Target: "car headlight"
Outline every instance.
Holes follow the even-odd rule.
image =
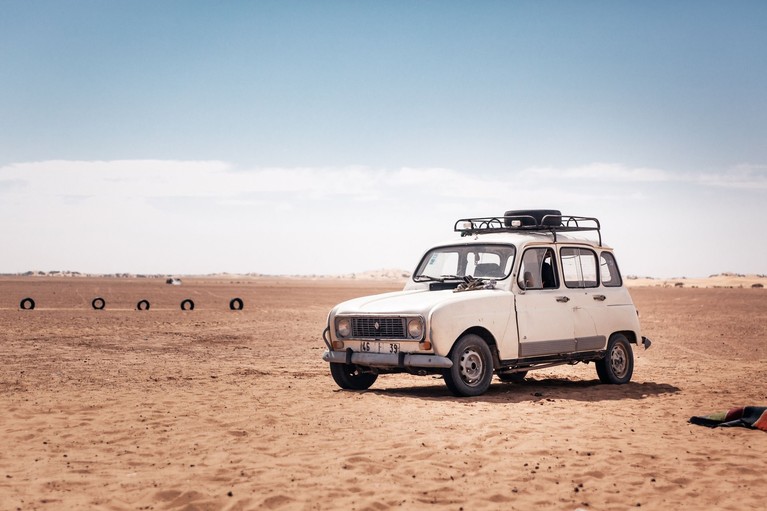
[[[336,332],[339,337],[345,338],[351,335],[351,320],[347,318],[336,319]]]
[[[420,339],[423,334],[423,322],[421,318],[414,318],[409,320],[407,324],[408,334],[411,338],[416,339]]]

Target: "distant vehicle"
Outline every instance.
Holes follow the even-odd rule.
[[[340,303],[330,311],[323,338],[327,347],[322,359],[330,363],[331,376],[342,389],[367,390],[381,374],[406,372],[419,375],[441,374],[449,390],[456,396],[476,396],[488,391],[494,374],[503,382],[522,382],[528,371],[564,364],[595,363],[597,375],[603,383],[624,384],[631,380],[634,365],[632,346],[642,343],[647,349],[652,342],[641,335],[637,311],[623,281],[612,249],[602,243],[599,219],[562,214],[556,210],[507,211],[504,216],[460,219],[453,228],[461,237],[426,251],[403,291],[363,297]]]
[[[169,278],[166,280],[166,284],[171,285],[181,285],[182,283],[181,279],[175,278]]]

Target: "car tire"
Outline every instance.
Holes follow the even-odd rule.
[[[103,310],[105,307],[105,301],[102,297],[97,297],[92,300],[92,308],[95,310]]]
[[[189,299],[184,299],[180,304],[181,311],[194,310],[195,306],[193,300]]]
[[[229,305],[230,310],[242,310],[244,306],[243,300],[240,298],[234,298],[230,300]]]
[[[149,301],[144,299],[145,300],[140,300],[137,304],[137,310],[141,311],[145,310],[149,310],[150,306],[150,305]]]
[[[337,385],[343,389],[350,390],[365,390],[371,387],[378,377],[375,373],[364,372],[356,365],[352,364],[330,363],[331,374]]]
[[[22,299],[19,306],[21,310],[32,310],[34,309],[36,305],[35,301],[32,298],[28,297],[23,299]]]
[[[511,210],[505,212],[505,217],[518,216],[522,216],[519,220],[522,226],[539,226],[543,225],[548,226],[557,226],[561,225],[561,211],[557,210],[539,209],[537,210]],[[505,223],[506,227],[511,227],[511,219],[506,218]],[[544,219],[544,217],[549,217]]]
[[[528,372],[527,370],[522,372],[506,373],[498,373],[497,375],[502,382],[511,383],[519,383],[523,382]]]
[[[448,388],[455,396],[479,396],[487,391],[492,381],[493,371],[493,361],[492,354],[488,345],[480,336],[473,334],[468,334],[461,337],[453,347],[451,351],[450,358],[453,363],[452,367],[444,371],[443,375]]]
[[[608,343],[606,353],[604,358],[595,362],[597,374],[601,382],[612,384],[624,384],[630,382],[633,372],[633,352],[630,343],[624,334],[614,334]]]

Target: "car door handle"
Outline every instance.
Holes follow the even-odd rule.
[[[559,302],[566,303],[570,301],[569,297],[565,296],[558,296],[560,297],[556,297],[556,301]]]
[[[606,300],[606,296],[604,295],[593,295],[593,299],[599,301],[604,301]]]

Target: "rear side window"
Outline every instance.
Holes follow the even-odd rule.
[[[564,283],[569,288],[592,288],[598,286],[597,263],[597,258],[596,253],[588,249],[569,247],[563,247],[560,252]]]
[[[602,252],[600,256],[600,271],[602,284],[606,287],[620,287],[622,284],[622,279],[615,259],[612,253],[606,252]]]

